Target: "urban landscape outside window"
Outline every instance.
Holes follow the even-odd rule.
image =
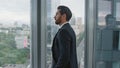
[[[31,34],[30,31],[31,27],[30,29],[30,0],[0,0],[0,68],[30,68],[30,39],[31,39],[30,34]]]

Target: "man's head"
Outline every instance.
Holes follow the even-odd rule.
[[[67,7],[65,6],[58,6],[56,14],[54,18],[55,18],[55,23],[61,25],[61,24],[70,20],[72,16],[71,10]]]

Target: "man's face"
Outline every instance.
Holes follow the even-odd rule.
[[[55,16],[54,15],[55,22],[56,24],[60,24],[62,19],[61,18],[62,16],[59,9],[58,9]]]

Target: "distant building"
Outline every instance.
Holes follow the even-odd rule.
[[[27,37],[29,36],[15,36],[16,46],[18,49],[23,48],[24,48],[28,47],[29,43],[28,42],[28,38]]]
[[[76,34],[77,35],[78,35],[82,32],[84,31],[84,27],[83,29],[84,24],[82,24],[82,19],[79,17],[78,16],[75,20],[75,24],[70,25],[73,27],[73,28]]]
[[[7,33],[9,32],[9,29],[7,28],[0,28],[0,32]]]

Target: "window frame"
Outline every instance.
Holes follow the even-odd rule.
[[[45,63],[46,57],[46,53],[45,55],[46,49],[46,22],[45,24],[46,20],[46,0],[31,0],[31,68],[47,68],[45,67],[46,65],[46,61]]]
[[[86,34],[85,39],[85,68],[94,68],[95,66],[95,60],[94,57],[95,59],[94,53],[95,55],[95,50],[94,45],[96,44],[95,41],[96,43],[95,39],[96,35],[95,37],[96,33],[96,29],[97,23],[96,24],[97,18],[97,0],[86,0],[85,3],[86,5],[85,10],[86,8],[85,15],[86,13],[85,18],[85,25],[86,23],[85,30],[85,36]]]

